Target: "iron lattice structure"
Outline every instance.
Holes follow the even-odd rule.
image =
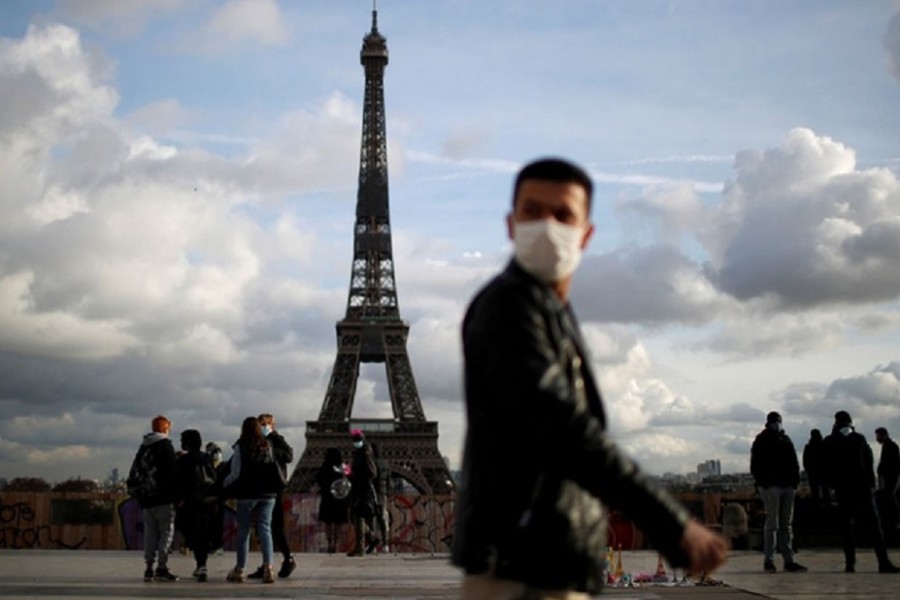
[[[315,485],[315,476],[329,447],[338,447],[347,457],[350,446],[349,431],[353,428],[363,429],[369,442],[378,446],[381,466],[389,469],[392,475],[401,477],[425,494],[449,493],[453,488],[452,478],[437,446],[438,432],[437,422],[426,421],[407,352],[408,324],[401,319],[397,300],[388,199],[388,169],[383,76],[388,60],[387,40],[377,30],[377,11],[372,11],[372,30],[364,36],[360,59],[365,73],[365,85],[360,162],[352,266],[346,316],[336,324],[337,353],[328,387],[318,420],[307,422],[305,450],[292,475],[288,489],[295,492],[309,491]],[[394,419],[351,419],[360,363],[384,363]]]

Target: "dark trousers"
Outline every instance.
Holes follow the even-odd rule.
[[[856,542],[857,524],[863,525],[872,545],[880,565],[889,563],[884,537],[873,494],[868,490],[857,491],[837,490],[838,512],[839,521],[841,525],[842,541],[846,565],[855,567],[856,557],[855,548]]]
[[[274,548],[283,555],[284,560],[291,558],[291,553],[287,537],[285,533],[285,524],[284,511],[281,492],[276,497],[272,515],[272,521],[271,530]]]
[[[202,567],[206,566],[210,548],[210,531],[211,519],[210,510],[204,505],[179,509],[179,527],[185,539],[187,545],[193,552],[197,567]]]

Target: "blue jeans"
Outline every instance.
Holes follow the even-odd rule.
[[[257,523],[257,533],[263,558],[263,564],[272,564],[273,546],[271,531],[271,521],[275,498],[259,498],[255,499],[239,499],[237,503],[238,537],[236,568],[245,569],[249,548],[251,519],[255,516]]]
[[[765,488],[758,488],[759,494],[763,501],[765,511],[764,536],[764,556],[766,561],[773,561],[776,545],[776,531],[777,533],[777,548],[784,558],[785,563],[793,563],[794,557],[792,534],[792,521],[794,505],[795,488],[772,486]]]

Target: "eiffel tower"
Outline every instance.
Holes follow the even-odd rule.
[[[438,447],[438,424],[425,418],[406,348],[409,326],[400,316],[396,293],[389,213],[387,151],[383,77],[388,58],[386,39],[377,29],[377,10],[372,10],[372,30],[364,36],[360,59],[366,75],[353,255],[348,302],[345,317],[336,324],[337,355],[318,420],[307,422],[305,450],[292,475],[288,487],[293,492],[309,491],[315,483],[315,476],[329,447],[337,447],[347,458],[351,445],[349,431],[353,428],[362,428],[368,441],[378,447],[381,467],[406,480],[422,494],[447,494],[455,487]],[[384,363],[394,419],[351,419],[360,363]]]

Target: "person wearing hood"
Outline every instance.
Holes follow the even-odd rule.
[[[176,455],[174,447],[169,438],[171,423],[164,415],[158,415],[151,421],[151,432],[144,435],[140,448],[135,458],[135,464],[150,465],[143,471],[149,480],[144,486],[145,492],[136,495],[142,511],[144,542],[144,556],[146,565],[144,576],[144,581],[174,581],[179,579],[168,570],[169,551],[174,534],[175,507],[174,503],[177,497],[176,475]],[[154,572],[154,561],[157,567]]]
[[[790,572],[804,572],[808,569],[794,560],[792,525],[795,493],[800,479],[799,463],[795,448],[791,440],[784,432],[781,415],[773,410],[767,415],[765,428],[756,436],[751,448],[751,460],[750,469],[765,510],[765,515],[763,546],[764,554],[764,571],[774,574],[777,570],[774,561],[776,546],[784,560],[784,570]]]
[[[900,569],[891,562],[888,555],[874,496],[876,484],[873,453],[864,435],[856,432],[850,414],[843,410],[835,413],[832,432],[824,441],[829,466],[830,486],[834,489],[838,507],[838,516],[841,527],[843,548],[845,559],[845,572],[855,572],[856,561],[855,546],[856,522],[863,521],[878,561],[878,573],[899,573]]]

